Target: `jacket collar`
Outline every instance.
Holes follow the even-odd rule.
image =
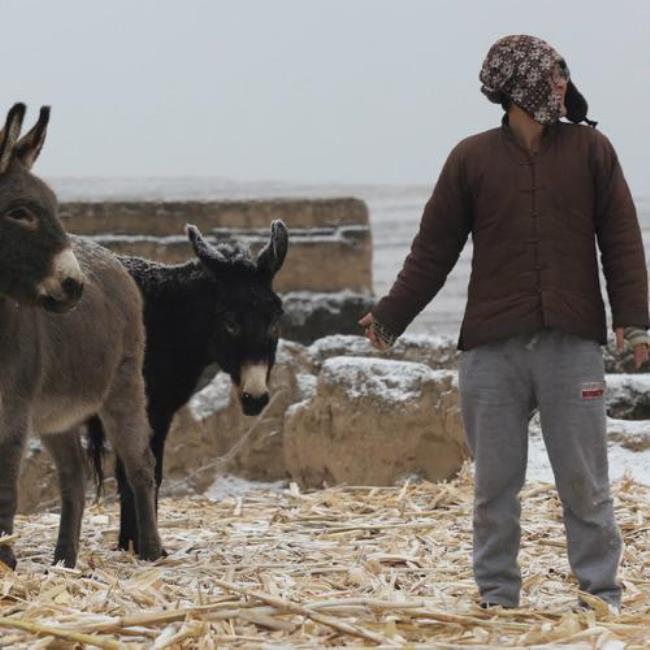
[[[501,122],[501,131],[505,139],[512,143],[528,156],[532,155],[517,139],[509,124],[508,114],[504,113]],[[551,142],[554,140],[560,127],[560,123],[559,121],[551,125],[545,126],[542,135],[539,148],[535,155],[539,154],[546,150]]]

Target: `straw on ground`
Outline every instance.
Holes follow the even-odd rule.
[[[140,562],[131,554],[115,551],[116,505],[92,505],[85,516],[79,565],[75,571],[49,567],[59,515],[48,513],[18,518],[15,535],[1,542],[15,544],[21,562],[17,572],[0,571],[0,648],[64,647],[153,648],[275,647],[311,648],[340,646],[469,648],[569,647],[574,648],[645,648],[650,644],[650,488],[626,479],[614,485],[617,516],[625,541],[621,575],[625,588],[623,615],[615,616],[596,602],[594,611],[573,612],[579,593],[567,563],[560,504],[552,485],[528,485],[523,494],[521,562],[524,576],[522,608],[510,611],[478,609],[471,569],[471,520],[472,486],[469,467],[448,484],[410,483],[392,488],[342,487],[304,493],[294,486],[283,491],[253,490],[244,496],[213,502],[200,496],[162,500],[161,527],[169,556],[153,565]]]

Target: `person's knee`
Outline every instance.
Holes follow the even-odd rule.
[[[608,487],[596,484],[587,475],[577,475],[566,481],[560,488],[560,497],[564,507],[582,521],[597,524],[603,523],[603,513],[611,509],[612,503]]]

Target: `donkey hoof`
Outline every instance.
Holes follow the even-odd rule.
[[[141,560],[148,561],[154,561],[162,557],[165,557],[167,554],[160,544],[155,542],[141,544],[141,549],[138,556]]]
[[[133,550],[134,553],[138,554],[139,546],[137,539],[128,535],[124,535],[120,534],[118,541],[117,549],[127,551]]]
[[[0,562],[4,563],[10,570],[15,570],[17,565],[17,561],[14,553],[11,547],[7,546],[0,546]]]
[[[55,565],[63,561],[63,567],[72,569],[76,567],[77,554],[73,550],[67,549],[56,549],[55,551],[53,564]]]
[[[123,541],[118,542],[117,546],[112,549],[116,551],[121,551],[132,552],[138,555],[138,545],[134,540],[130,540],[125,542]]]

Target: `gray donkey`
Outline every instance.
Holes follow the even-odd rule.
[[[66,235],[58,219],[56,197],[47,185],[30,173],[45,138],[50,108],[43,107],[34,129],[18,140],[26,106],[16,103],[9,112],[0,139],[0,535],[13,533],[19,467],[26,439],[30,432],[39,434],[56,462],[62,503],[61,518],[54,560],[72,568],[76,562],[85,494],[85,458],[80,447],[76,427],[95,412],[99,414],[107,435],[122,459],[134,495],[138,524],[140,557],[154,560],[163,554],[156,524],[153,467],[143,376],[144,333],[140,292],[126,270],[110,252],[84,239]],[[10,546],[1,545],[0,560],[14,569],[17,560]]]

